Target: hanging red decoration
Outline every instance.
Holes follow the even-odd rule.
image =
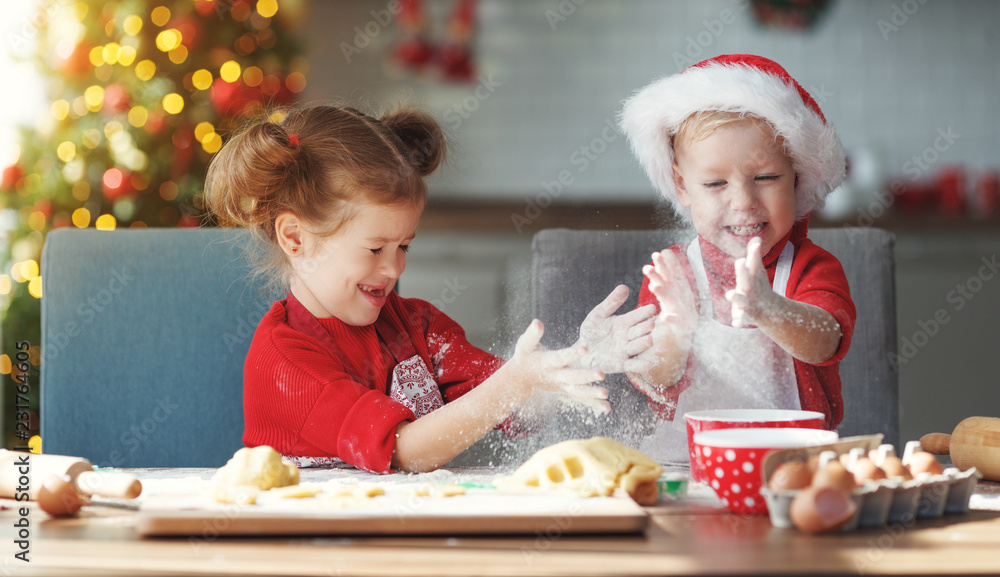
[[[428,38],[427,31],[428,20],[422,0],[400,0],[400,11],[397,21],[399,37],[392,51],[392,59],[395,64],[405,70],[412,71],[419,71],[433,60],[435,53],[435,48]]]
[[[447,39],[438,50],[437,63],[440,72],[444,80],[452,82],[468,82],[474,80],[476,73],[473,52],[473,43],[476,20],[476,0],[458,0],[455,5],[449,17],[447,27]]]

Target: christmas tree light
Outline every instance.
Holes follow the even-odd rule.
[[[5,343],[23,339],[40,346],[40,301],[44,294],[39,265],[45,234],[63,226],[111,231],[124,228],[193,227],[202,224],[203,209],[199,202],[207,166],[227,135],[247,117],[290,102],[305,86],[306,67],[294,32],[303,18],[304,0],[42,0],[33,22],[40,23],[30,49],[22,49],[46,78],[50,102],[44,123],[22,127],[16,156],[0,177],[0,208],[13,210],[17,219],[0,260],[0,307]],[[4,434],[5,446],[22,445],[9,425]],[[0,373],[9,374],[13,369],[8,355],[0,356]],[[33,371],[44,360],[44,351],[35,350]],[[37,408],[39,387],[33,387],[31,402]]]

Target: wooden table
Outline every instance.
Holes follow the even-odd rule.
[[[79,518],[53,519],[39,511],[31,513],[31,563],[15,560],[10,529],[18,514],[10,510],[0,511],[3,558],[0,562],[0,575],[436,575],[637,575],[778,574],[1000,574],[1000,511],[981,511],[845,533],[814,536],[792,530],[772,528],[766,516],[737,516],[694,499],[648,508],[652,520],[645,536],[564,536],[558,525],[529,537],[455,537],[183,538],[141,539],[133,531],[134,512],[102,508],[86,508]],[[1000,493],[1000,484],[980,482],[978,494]]]

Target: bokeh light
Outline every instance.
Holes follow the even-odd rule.
[[[123,18],[122,28],[125,33],[130,36],[137,36],[142,28],[143,20],[137,15],[133,14]]]
[[[178,114],[184,109],[184,101],[183,97],[176,93],[171,93],[164,96],[162,100],[162,105],[165,111],[170,114]]]
[[[171,16],[170,10],[164,6],[158,6],[152,10],[150,17],[151,21],[157,26],[163,26],[168,22]]]
[[[274,17],[278,9],[278,5],[276,0],[258,0],[256,7],[256,11],[262,16],[266,18]]]
[[[236,62],[231,60],[224,63],[220,68],[220,77],[225,81],[231,83],[235,82],[240,78],[241,72],[241,66]]]
[[[110,231],[116,229],[116,220],[114,216],[110,214],[103,214],[96,219],[95,224],[95,228],[99,230]]]
[[[86,228],[90,222],[90,213],[88,209],[82,207],[75,210],[72,214],[71,218],[73,225],[79,228]]]
[[[206,90],[210,88],[213,80],[212,73],[206,69],[199,69],[192,74],[192,85],[198,90]]]
[[[135,66],[135,74],[138,79],[144,81],[150,80],[156,74],[156,64],[152,61],[147,59],[140,62]]]

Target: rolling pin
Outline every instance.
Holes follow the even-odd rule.
[[[61,477],[68,476],[76,489],[81,495],[133,499],[141,493],[141,483],[134,475],[123,473],[95,472],[91,463],[84,458],[56,455],[27,453],[0,449],[0,497],[15,498],[26,492],[29,500],[37,500],[39,491],[47,479],[54,476]]]
[[[931,433],[921,437],[920,442],[923,449],[935,455],[950,455],[952,463],[962,471],[975,466],[985,479],[1000,481],[1000,418],[982,417],[968,417],[960,422],[951,435],[940,433]]]

